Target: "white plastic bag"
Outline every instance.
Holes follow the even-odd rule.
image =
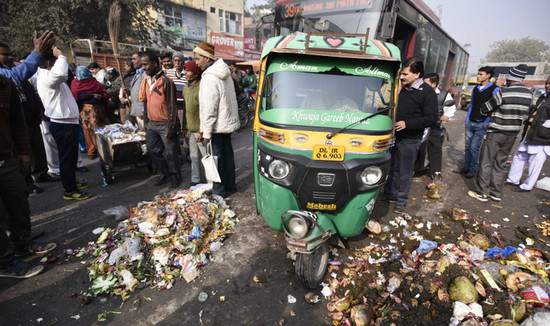
[[[211,142],[208,142],[206,150],[206,154],[201,160],[204,167],[206,179],[213,182],[222,182],[217,167],[218,157],[212,154],[212,147]]]

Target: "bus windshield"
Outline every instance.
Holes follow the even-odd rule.
[[[372,32],[376,31],[380,18],[383,1],[363,0],[350,1],[340,0],[315,0],[291,1],[282,0],[277,3],[276,7],[275,20],[277,24],[276,28],[279,35],[286,35],[296,31],[303,32],[307,32],[310,25],[313,32],[346,33],[356,33],[361,34],[366,32],[368,27]]]
[[[282,109],[293,109],[316,110],[370,113],[374,113],[389,106],[391,101],[391,94],[394,84],[389,80],[376,77],[351,75],[342,72],[336,67],[327,72],[318,73],[291,71],[278,71],[267,75],[262,92],[266,100],[261,110]]]

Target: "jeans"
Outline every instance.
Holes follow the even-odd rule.
[[[478,166],[478,161],[481,143],[485,134],[487,130],[483,122],[478,122],[466,121],[465,130],[465,161],[463,167],[464,170],[471,170],[476,171]]]
[[[389,199],[396,199],[396,205],[403,206],[407,204],[409,191],[412,184],[412,179],[414,172],[414,163],[417,156],[421,141],[421,139],[397,138],[391,153],[390,171],[384,190],[384,196]]]
[[[489,132],[486,136],[480,152],[479,168],[476,175],[475,183],[477,192],[481,194],[490,195],[497,197],[502,197],[502,190],[506,175],[506,161],[513,147],[517,134],[507,134],[495,132]]]
[[[232,192],[236,191],[236,183],[234,155],[231,140],[231,134],[212,134],[212,139],[211,137],[213,155],[218,157],[218,170],[221,179],[221,183],[213,182],[213,194],[219,195],[223,197],[226,195],[226,192]]]
[[[167,175],[174,174],[177,178],[181,179],[181,167],[178,155],[180,152],[179,147],[178,134],[176,133],[173,138],[168,138],[166,134],[168,127],[168,122],[163,122],[149,121],[147,125],[146,139],[147,149],[150,156],[153,162],[157,168],[162,174]]]
[[[197,138],[198,132],[189,132],[189,148],[191,163],[191,182],[198,183],[205,179],[204,174],[204,169],[201,162],[201,158],[206,155],[206,149],[205,145],[202,141],[197,143]]]
[[[0,167],[0,268],[4,267],[13,259],[13,252],[10,241],[16,249],[21,249],[31,242],[31,232],[30,209],[28,201],[28,196],[25,182],[20,170],[18,162],[13,156],[4,161]],[[10,231],[10,237],[7,236],[6,229]]]
[[[61,181],[64,188],[67,193],[71,192],[76,190],[76,170],[78,158],[78,150],[79,128],[79,124],[69,124],[50,122],[50,132],[54,139],[57,145],[59,160],[59,165]]]

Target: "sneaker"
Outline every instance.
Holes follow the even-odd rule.
[[[87,182],[83,181],[81,182],[77,182],[76,185],[77,190],[81,190],[85,189],[89,187],[89,184]]]
[[[476,199],[482,202],[487,202],[488,200],[488,199],[487,195],[481,194],[475,191],[468,191],[468,195],[471,197]]]
[[[66,200],[83,200],[87,199],[91,197],[91,194],[85,193],[87,192],[83,192],[77,190],[67,193],[66,191],[63,198]]]
[[[405,205],[395,205],[394,209],[394,213],[399,214],[401,214],[405,212]]]
[[[45,266],[25,262],[24,260],[14,259],[9,265],[4,268],[0,269],[0,277],[15,278],[29,278],[34,276],[38,274],[43,271],[44,267]]]
[[[29,256],[33,254],[44,254],[49,252],[53,250],[57,247],[56,243],[52,242],[47,243],[33,242],[31,244],[27,246],[22,249],[15,249],[15,251],[14,255],[17,257],[25,257]]]
[[[495,201],[500,202],[502,199],[503,198],[492,195],[487,196],[492,200]]]
[[[474,178],[476,174],[476,171],[472,170],[469,170],[464,176],[469,179]]]

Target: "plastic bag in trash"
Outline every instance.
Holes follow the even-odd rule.
[[[433,241],[425,240],[421,240],[420,243],[419,247],[416,250],[417,253],[422,254],[426,254],[433,250],[437,248],[438,246],[437,242]]]
[[[123,206],[118,206],[107,209],[102,212],[107,215],[113,215],[115,216],[115,220],[120,221],[126,219],[130,216],[130,213],[127,207]]]
[[[515,251],[520,252],[518,253],[524,254],[524,252],[516,248],[511,246],[507,246],[505,249],[493,248],[489,249],[485,254],[486,257],[490,258],[494,258],[494,257],[499,255],[503,257],[504,258],[506,258]]]
[[[537,309],[534,314],[530,316],[525,320],[521,323],[521,326],[543,326],[550,325],[550,311],[547,311],[543,309]]]

